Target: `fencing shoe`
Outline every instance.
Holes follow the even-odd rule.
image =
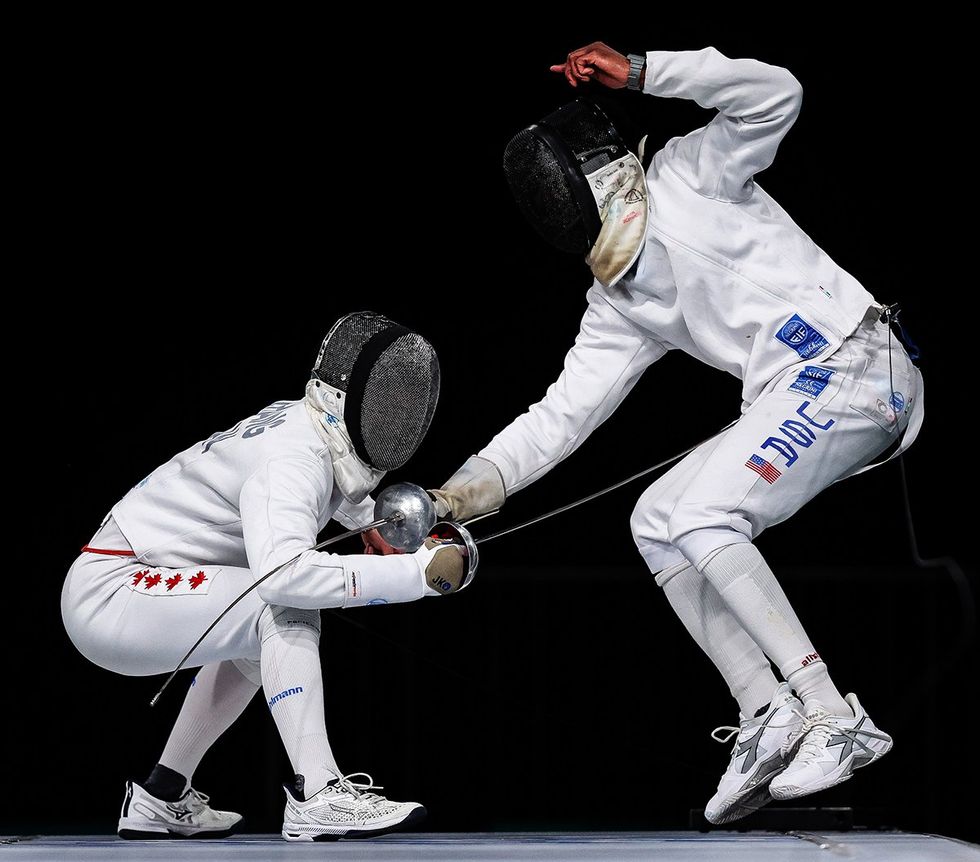
[[[401,803],[392,801],[370,791],[382,788],[373,786],[373,779],[365,773],[354,773],[335,780],[305,801],[292,786],[284,785],[286,800],[282,837],[288,841],[326,841],[347,838],[368,837],[405,828],[418,823],[426,816],[426,810],[421,804],[412,802]],[[355,777],[367,778],[366,784],[352,781]]]
[[[215,810],[208,805],[209,797],[190,787],[177,801],[169,802],[153,797],[137,783],[128,780],[117,831],[120,838],[137,840],[191,838],[220,838],[229,836],[242,819],[238,813]]]
[[[855,770],[871,763],[888,753],[893,744],[892,738],[878,729],[871,721],[853,693],[844,698],[855,714],[849,717],[835,716],[818,707],[807,713],[801,726],[783,749],[790,759],[787,768],[769,785],[772,797],[781,800],[793,799],[826,789],[849,779]]]
[[[714,824],[724,824],[744,817],[771,801],[769,790],[770,782],[786,768],[789,758],[784,751],[784,745],[803,723],[801,716],[803,706],[786,683],[781,683],[776,689],[766,712],[759,716],[741,719],[739,727],[724,726],[715,729],[711,735],[716,741],[725,743],[736,737],[729,764],[719,783],[717,791],[707,804],[704,812],[707,820]],[[729,732],[723,736],[717,735],[724,730]]]

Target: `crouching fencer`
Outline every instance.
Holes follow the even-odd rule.
[[[70,638],[84,656],[105,669],[134,677],[172,671],[195,639],[246,587],[295,556],[296,560],[260,584],[232,609],[191,655],[199,669],[157,765],[142,783],[128,781],[118,831],[125,838],[224,836],[234,829],[241,815],[214,809],[190,783],[203,755],[262,688],[296,776],[287,789],[282,837],[295,842],[374,834],[405,827],[425,816],[421,804],[393,802],[372,791],[372,780],[363,773],[344,774],[336,762],[326,732],[319,652],[320,608],[346,608],[444,595],[465,587],[468,576],[458,548],[428,540],[413,554],[396,555],[376,530],[364,534],[366,554],[340,555],[309,550],[330,518],[353,530],[374,521],[370,493],[387,472],[406,463],[429,428],[439,393],[439,367],[434,350],[424,338],[374,313],[357,313],[338,320],[324,340],[303,400],[278,402],[178,454],[143,480],[117,503],[69,571],[62,594],[63,619]]]
[[[594,276],[581,329],[559,378],[541,400],[499,433],[437,492],[440,514],[464,520],[494,509],[566,458],[615,410],[646,368],[674,349],[741,380],[743,403],[739,420],[691,453],[644,492],[632,515],[632,532],[640,552],[684,626],[722,674],[740,710],[739,726],[718,728],[737,740],[727,768],[705,814],[714,823],[732,822],[774,799],[793,799],[833,786],[890,751],[892,739],[875,725],[854,694],[843,696],[754,541],[765,528],[787,519],[824,488],[910,446],[922,421],[922,377],[891,330],[892,313],[828,256],[753,179],[770,164],[801,106],[801,84],[786,70],[748,59],[731,60],[713,49],[625,56],[596,42],[551,68],[576,88],[590,82],[690,100],[717,111],[705,127],[669,141],[646,169],[600,109],[576,100],[514,136],[504,152],[505,173],[520,210],[543,237],[562,250],[583,254]],[[655,422],[636,432],[634,443],[655,446]],[[651,404],[653,417],[670,405]]]

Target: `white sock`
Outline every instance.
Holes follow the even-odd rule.
[[[787,680],[804,704],[808,711],[814,707],[821,706],[833,715],[852,717],[854,712],[842,697],[831,680],[825,663],[818,659],[788,675]]]
[[[690,634],[723,676],[744,717],[751,717],[761,708],[768,704],[778,683],[767,658],[737,620],[711,583],[690,564],[664,570],[656,578],[672,607]]]
[[[261,651],[261,669],[264,692],[294,772],[304,778],[303,792],[308,800],[330,782],[341,775],[328,740],[325,725],[322,675],[319,651],[319,616],[317,611],[289,609],[269,606],[266,613]]]
[[[725,547],[711,555],[702,567],[702,573],[715,587],[732,612],[752,638],[778,667],[782,676],[796,691],[808,710],[818,703],[831,714],[847,716],[853,713],[831,680],[825,666],[813,646],[781,587],[755,545],[743,542]],[[823,666],[822,674],[814,665]]]
[[[258,684],[247,679],[231,660],[202,666],[193,680],[160,759],[159,763],[184,776],[189,787],[194,773],[205,753],[218,738],[240,715],[259,688]]]

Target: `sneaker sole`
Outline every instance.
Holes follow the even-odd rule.
[[[769,789],[774,800],[784,801],[796,799],[832,788],[852,778],[856,770],[875,763],[889,752],[893,746],[893,742],[889,741],[886,747],[875,753],[874,757],[853,767],[843,776],[808,786],[792,785],[784,785]]]
[[[236,832],[236,826],[229,829],[216,831],[200,831],[189,834],[184,834],[167,830],[163,832],[125,828],[117,829],[117,835],[125,840],[202,840],[227,838]]]
[[[334,841],[342,839],[355,839],[369,838],[408,828],[422,822],[427,815],[426,809],[421,806],[414,809],[404,818],[394,823],[374,829],[352,829],[336,832],[311,833],[299,831],[291,831],[286,824],[282,830],[282,836],[286,841],[297,842],[319,842]]]
[[[772,800],[769,790],[772,781],[785,770],[787,763],[778,753],[760,765],[756,775],[752,780],[756,782],[749,788],[730,797],[722,808],[723,813],[710,817],[705,812],[705,818],[714,825],[722,825],[743,818],[765,806]]]

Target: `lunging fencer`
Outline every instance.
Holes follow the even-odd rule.
[[[323,840],[391,831],[419,821],[426,811],[417,802],[398,803],[372,792],[372,779],[363,773],[343,774],[327,739],[319,652],[320,608],[346,608],[450,594],[466,586],[469,576],[458,548],[428,539],[414,554],[395,555],[377,531],[363,533],[366,554],[340,555],[309,550],[331,517],[352,530],[374,522],[371,494],[387,471],[402,466],[415,451],[429,427],[438,399],[440,375],[436,353],[424,337],[367,311],[340,318],[324,339],[303,400],[278,402],[178,454],[139,483],[117,503],[69,571],[62,594],[62,614],[69,637],[84,656],[101,667],[125,675],[152,675],[172,671],[194,640],[245,589],[278,566],[297,557],[238,603],[192,653],[193,664],[200,665],[160,759],[143,783],[128,782],[117,832],[125,838],[210,837],[230,834],[242,817],[214,809],[190,783],[201,758],[262,688],[296,776],[287,789],[282,837],[292,841]]]
[[[671,350],[679,350],[742,381],[743,404],[739,420],[691,453],[644,491],[630,522],[637,547],[684,626],[721,673],[740,709],[738,727],[718,728],[736,738],[730,762],[704,814],[714,824],[736,820],[774,799],[794,799],[835,785],[888,752],[893,740],[875,725],[854,694],[842,695],[774,575],[752,541],[766,528],[785,520],[831,483],[860,472],[890,449],[896,455],[913,443],[923,417],[922,377],[890,330],[891,312],[818,247],[753,178],[768,166],[801,108],[801,86],[789,71],[749,59],[731,60],[714,49],[624,56],[602,43],[592,43],[551,68],[576,88],[590,82],[640,90],[653,96],[690,99],[717,112],[705,126],[667,143],[646,169],[601,110],[577,100],[517,134],[504,151],[504,171],[519,208],[542,237],[561,250],[582,254],[595,277],[578,337],[565,360],[564,371],[543,398],[499,433],[437,492],[437,512],[462,521],[496,508],[565,459],[613,412],[646,369]]]

